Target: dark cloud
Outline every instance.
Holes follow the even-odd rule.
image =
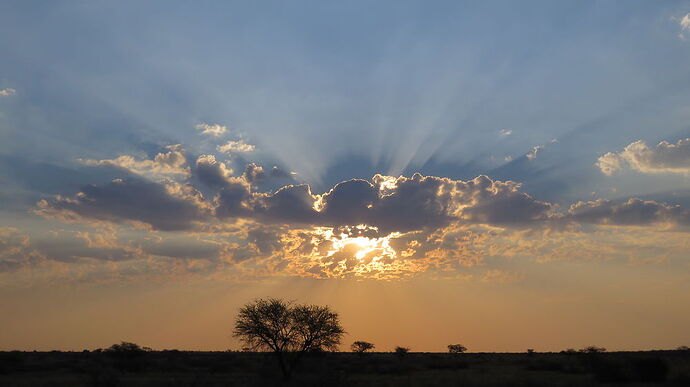
[[[268,172],[261,166],[254,163],[247,164],[243,173],[241,177],[251,184],[253,185],[257,185],[262,182],[269,179],[292,179],[292,174],[282,169],[277,166],[273,166]]]
[[[294,222],[306,224],[307,223],[318,223],[318,214],[315,209],[314,205],[316,197],[312,194],[309,185],[289,185],[281,188],[273,194],[255,196],[252,205],[252,212],[258,216],[261,220],[269,222],[279,221],[289,223]]]
[[[242,175],[245,180],[251,184],[255,184],[257,183],[266,176],[263,167],[260,166],[254,163],[250,163],[246,165],[245,170]]]
[[[227,167],[225,163],[216,161],[215,156],[211,155],[202,155],[197,158],[193,172],[194,177],[203,184],[212,188],[220,188],[227,185],[233,172],[230,168]]]
[[[506,224],[523,224],[541,220],[548,220],[552,215],[555,208],[552,204],[536,200],[529,195],[519,191],[520,185],[513,182],[507,182],[495,181],[485,176],[480,176],[462,185],[466,195],[473,197],[473,205],[463,210],[463,215],[469,220],[476,223],[501,225]]]
[[[277,166],[273,166],[270,171],[270,176],[276,178],[291,178],[292,176],[291,172],[286,171],[281,168]]]
[[[176,196],[171,193],[172,189],[162,184],[132,179],[124,180],[118,179],[104,185],[85,185],[78,194],[71,198],[67,198],[59,196],[51,200],[42,200],[39,204],[38,213],[50,217],[58,217],[64,219],[85,218],[118,223],[129,221],[135,221],[150,225],[153,229],[168,231],[192,229],[194,222],[204,218],[204,212],[198,203],[190,196]]]
[[[234,184],[223,189],[217,197],[218,206],[216,212],[219,217],[254,217],[266,222],[298,223],[325,226],[342,226],[364,224],[380,228],[382,232],[405,231],[441,227],[453,221],[461,220],[472,223],[509,224],[517,226],[548,218],[553,205],[538,201],[526,194],[518,191],[518,183],[494,181],[483,175],[467,182],[416,174],[409,178],[404,177],[394,178],[377,175],[370,181],[358,179],[349,180],[337,184],[330,190],[322,195],[313,195],[307,185],[288,185],[271,194],[253,194],[248,184]]]
[[[518,229],[522,228],[584,224],[643,225],[663,222],[682,225],[690,223],[687,209],[658,202],[631,199],[621,204],[603,200],[576,203],[565,213],[557,212],[557,205],[536,199],[522,191],[519,182],[495,180],[483,175],[470,180],[460,180],[415,174],[409,178],[375,175],[371,180],[355,179],[340,182],[323,194],[314,194],[308,185],[286,185],[273,192],[256,192],[255,182],[266,176],[262,167],[250,163],[240,177],[232,177],[229,168],[207,155],[198,158],[192,172],[200,182],[219,189],[212,202],[204,201],[193,187],[174,183],[155,183],[138,180],[116,180],[104,185],[88,185],[72,198],[59,197],[40,203],[38,212],[48,216],[60,216],[67,221],[85,218],[118,223],[129,221],[145,223],[158,230],[191,230],[197,221],[206,220],[206,214],[213,212],[220,221],[237,218],[254,220],[268,225],[316,226],[345,228],[362,224],[372,227],[382,233],[440,229],[454,222],[467,225],[489,225]]]
[[[141,258],[142,254],[138,249],[128,246],[116,244],[107,244],[103,245],[93,244],[88,240],[88,236],[70,236],[60,235],[60,237],[35,239],[33,244],[37,250],[41,252],[46,258],[57,261],[69,263],[77,261],[83,258],[88,258],[106,261],[124,261]]]
[[[236,181],[228,182],[215,198],[216,205],[215,212],[219,218],[238,217],[249,217],[252,213],[250,208],[248,208],[247,201],[252,198],[251,187],[243,180],[238,180]]]
[[[572,205],[569,210],[568,219],[580,223],[615,225],[638,226],[648,225],[656,223],[668,223],[685,225],[690,224],[690,212],[678,206],[674,206],[650,200],[645,201],[633,198],[623,203],[615,203],[611,201],[602,199],[593,201],[581,202]]]

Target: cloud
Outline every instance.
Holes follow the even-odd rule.
[[[531,160],[536,158],[538,153],[543,149],[544,149],[544,146],[542,145],[536,145],[538,146],[534,146],[531,151],[526,154],[527,159],[529,159]]]
[[[502,136],[508,136],[512,134],[513,132],[514,131],[510,130],[503,129],[499,131],[499,135]]]
[[[266,179],[291,179],[295,173],[293,172],[288,172],[274,165],[267,173],[264,168],[254,163],[248,163],[241,177],[251,184],[255,185]]]
[[[217,150],[224,153],[233,152],[250,152],[254,151],[256,147],[253,145],[249,144],[242,140],[238,140],[236,141],[229,141],[223,145],[217,146]]]
[[[187,162],[184,152],[181,145],[177,144],[164,147],[169,151],[158,153],[153,160],[146,159],[142,160],[138,160],[134,157],[130,155],[123,155],[113,159],[96,160],[86,159],[78,159],[82,164],[90,166],[107,166],[125,169],[131,173],[145,176],[154,177],[164,175],[189,175],[189,168],[185,166]]]
[[[664,141],[651,148],[647,146],[645,142],[640,140],[632,143],[626,146],[623,151],[617,153],[609,152],[600,157],[595,164],[605,175],[611,175],[619,171],[629,168],[636,171],[646,173],[690,173],[690,138],[686,138],[677,141],[675,144]]]
[[[78,194],[70,198],[58,196],[50,200],[41,200],[38,204],[37,213],[50,218],[55,218],[65,221],[80,221],[87,219],[117,223],[128,222],[147,225],[156,230],[170,231],[193,229],[195,221],[200,221],[205,218],[205,210],[200,202],[199,195],[195,190],[187,186],[162,184],[132,179],[123,180],[118,179],[104,185],[85,185]]]
[[[690,211],[683,209],[679,206],[675,206],[650,200],[645,201],[633,198],[618,204],[608,200],[601,199],[593,201],[579,202],[570,206],[568,213],[568,220],[580,223],[628,226],[644,226],[661,223],[665,223],[673,225],[690,225]]]
[[[685,40],[686,38],[685,33],[686,31],[690,31],[690,13],[689,13],[680,18],[679,21],[679,25],[681,29],[681,31],[678,36],[680,39]]]
[[[212,135],[213,136],[218,137],[222,135],[227,131],[227,127],[222,125],[216,124],[211,125],[204,123],[200,123],[194,127],[202,134]]]
[[[277,166],[273,166],[270,171],[269,173],[271,177],[278,178],[291,178],[298,173],[294,172],[288,172]]]
[[[241,176],[249,183],[254,184],[265,177],[264,168],[254,163],[249,163],[245,168],[245,170]]]
[[[5,97],[14,95],[16,92],[16,90],[12,88],[8,88],[4,89],[0,89],[0,97]]]
[[[43,258],[38,252],[31,248],[29,236],[21,232],[15,228],[0,228],[0,273],[5,272],[12,272],[38,260]]]
[[[487,271],[484,275],[481,280],[482,282],[505,283],[513,283],[522,281],[524,279],[524,275],[521,273],[506,271],[498,269],[492,269]]]
[[[200,182],[210,187],[217,188],[221,188],[230,182],[233,171],[225,163],[216,161],[215,155],[200,155],[196,161],[194,171],[193,173]]]
[[[53,232],[51,237],[37,239],[33,243],[37,250],[41,251],[46,258],[62,262],[78,262],[85,259],[103,261],[122,261],[146,258],[139,247],[125,244],[119,242],[116,233],[112,230],[101,230],[84,232],[82,231],[67,231],[61,230],[58,232]]]
[[[375,175],[371,181],[356,179],[341,182],[322,195],[313,194],[308,185],[288,185],[271,194],[252,192],[249,182],[236,182],[224,188],[216,198],[217,205],[216,212],[219,217],[241,217],[256,218],[264,222],[296,223],[331,227],[364,224],[379,228],[381,232],[408,231],[442,227],[454,221],[520,226],[548,218],[554,209],[551,204],[539,201],[519,191],[520,183],[496,181],[484,176],[465,181],[416,174],[409,178]]]

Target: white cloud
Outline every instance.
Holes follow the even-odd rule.
[[[84,159],[77,160],[85,165],[94,166],[111,166],[125,169],[132,173],[146,176],[155,177],[162,175],[189,175],[189,168],[185,166],[186,162],[186,158],[180,144],[175,145],[167,146],[168,152],[162,153],[158,153],[153,160],[146,159],[142,160],[138,160],[130,155],[122,155],[113,159],[98,160]]]
[[[632,143],[625,147],[623,151],[617,153],[611,152],[607,153],[599,158],[595,165],[606,175],[611,175],[616,172],[628,168],[645,173],[690,173],[690,138],[678,140],[675,144],[664,141],[651,148],[643,141],[637,141]]]
[[[242,140],[235,141],[228,141],[226,144],[217,146],[217,150],[224,153],[231,152],[250,152],[255,150],[255,146],[247,143]]]
[[[536,158],[539,151],[540,152],[544,147],[543,145],[539,145],[534,147],[533,148],[530,152],[529,151],[526,155],[527,158],[531,160]]]
[[[512,134],[513,132],[514,131],[510,130],[503,129],[499,131],[499,134],[502,136],[508,136]]]
[[[0,89],[0,97],[11,96],[15,94],[16,92],[16,90],[12,88],[8,88],[4,89]]]
[[[690,30],[690,13],[688,13],[681,18],[679,23],[682,29],[685,30]]]
[[[200,123],[195,126],[196,129],[200,131],[201,134],[206,134],[211,135],[217,137],[223,135],[227,131],[227,127],[222,125],[216,124],[211,125],[204,123]]]
[[[681,29],[681,31],[678,35],[678,37],[682,40],[686,40],[685,32],[690,31],[690,13],[689,13],[680,18],[679,21],[679,25]]]

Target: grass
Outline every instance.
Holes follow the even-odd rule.
[[[0,352],[0,386],[271,386],[275,385],[298,386],[571,386],[690,386],[690,351],[617,352],[594,354],[535,353],[529,354],[475,353],[457,354],[429,353],[408,353],[403,355],[392,353],[329,353],[311,354],[305,357],[289,382],[282,381],[274,356],[267,353],[156,351],[133,354],[115,354],[102,352]]]

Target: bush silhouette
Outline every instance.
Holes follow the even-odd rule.
[[[114,344],[103,351],[110,356],[114,360],[114,364],[118,369],[123,370],[137,372],[142,370],[146,367],[142,358],[144,354],[150,350],[150,348],[140,346],[134,343],[124,341],[119,344]]]
[[[447,346],[449,353],[459,354],[467,351],[467,348],[464,346],[460,344],[451,344]]]
[[[594,346],[589,346],[579,350],[578,352],[583,353],[593,354],[606,352],[606,348]]]
[[[394,350],[395,353],[402,356],[410,352],[410,348],[406,347],[398,346],[396,346]]]
[[[105,350],[106,352],[115,353],[136,353],[145,352],[145,347],[141,347],[134,343],[122,341],[120,344],[114,344],[110,347]]]
[[[351,350],[354,352],[359,353],[363,353],[374,348],[375,346],[374,344],[364,341],[355,341],[351,346]]]
[[[245,305],[240,309],[235,323],[234,336],[242,340],[246,348],[253,350],[261,350],[274,352],[278,360],[280,368],[284,378],[288,380],[302,355],[308,352],[316,352],[326,350],[337,350],[344,332],[337,313],[324,306],[295,304],[279,299],[270,299],[258,299]]]

